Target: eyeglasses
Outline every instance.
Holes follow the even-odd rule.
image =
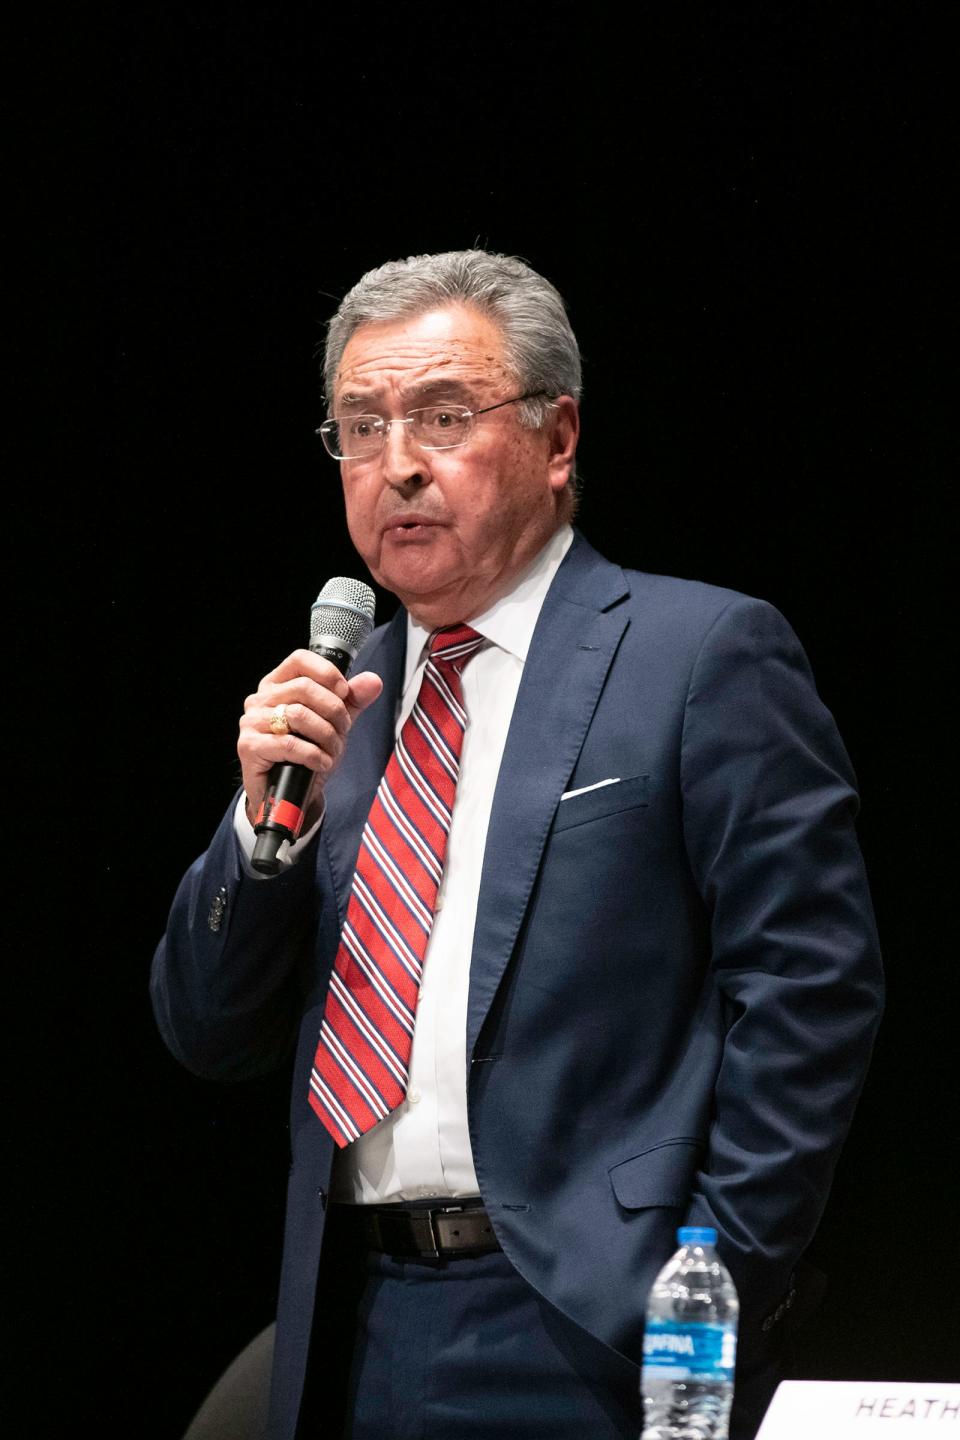
[[[527,393],[478,410],[455,404],[437,404],[410,410],[401,418],[388,420],[377,414],[356,414],[328,420],[315,430],[331,457],[338,460],[365,458],[379,453],[385,442],[390,426],[398,424],[409,425],[412,438],[422,448],[428,450],[443,450],[461,446],[469,440],[476,417],[521,401],[548,397],[546,391]]]

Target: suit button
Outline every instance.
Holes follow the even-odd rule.
[[[220,930],[227,903],[227,890],[225,886],[221,886],[212,902],[208,913],[207,922],[209,930],[214,933]]]

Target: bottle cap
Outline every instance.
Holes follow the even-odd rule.
[[[709,1227],[680,1227],[677,1232],[677,1241],[681,1246],[692,1245],[702,1245],[715,1246],[717,1239],[717,1232],[715,1228]]]

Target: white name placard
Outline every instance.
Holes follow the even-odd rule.
[[[960,1433],[960,1383],[785,1381],[779,1385],[757,1435],[757,1440],[855,1440],[875,1440],[881,1436],[943,1437]]]

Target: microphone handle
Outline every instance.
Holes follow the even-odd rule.
[[[302,827],[308,796],[315,773],[302,765],[285,762],[274,766],[270,771],[267,791],[259,808],[254,825],[257,839],[251,859],[252,867],[262,874],[275,875],[282,869],[278,854],[283,841],[296,839]],[[348,650],[337,647],[320,644],[310,647],[313,652],[330,661],[342,674],[346,675],[354,657]]]

